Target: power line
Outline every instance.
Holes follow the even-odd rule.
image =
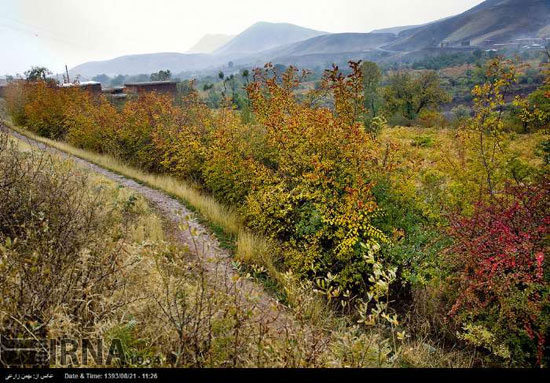
[[[2,26],[10,29],[32,34],[34,37],[41,38],[43,33],[50,36],[45,36],[44,38],[52,40],[69,45],[81,47],[81,45],[76,42],[68,40],[63,37],[61,37],[54,33],[46,29],[41,27],[37,27],[27,23],[8,17],[4,16],[0,16],[0,19],[3,19],[13,23],[21,24],[24,27],[10,25],[3,23],[0,24]]]

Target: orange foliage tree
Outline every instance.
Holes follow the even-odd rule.
[[[116,130],[120,123],[120,119],[116,109],[104,96],[95,97],[86,92],[79,92],[77,99],[73,99],[66,107],[65,114],[65,124],[67,128],[66,140],[73,145],[78,147],[92,150],[101,153],[116,153],[117,149],[114,145]]]
[[[362,75],[358,64],[351,63],[351,74],[344,76],[336,67],[325,73],[323,84],[334,100],[334,108],[316,107],[297,101],[294,90],[301,80],[297,70],[291,66],[280,79],[271,65],[255,71],[254,80],[247,88],[257,120],[264,131],[264,149],[254,171],[263,175],[262,182],[247,195],[245,216],[249,225],[287,243],[286,262],[294,271],[310,277],[324,277],[330,274],[332,283],[340,290],[363,291],[368,285],[369,267],[363,257],[362,245],[386,240],[385,235],[370,223],[379,211],[371,192],[373,174],[379,170],[374,149],[375,143],[359,121],[362,114]]]

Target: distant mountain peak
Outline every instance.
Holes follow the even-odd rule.
[[[272,22],[262,21],[258,21],[250,26],[248,29],[257,27],[261,27],[280,26],[287,26],[300,28],[304,29],[308,29],[291,23],[283,22]]]
[[[291,44],[321,35],[326,34],[325,32],[310,29],[288,23],[277,23],[261,21],[252,25],[235,37],[229,42],[213,53],[226,55],[247,54],[255,53],[285,45]]]

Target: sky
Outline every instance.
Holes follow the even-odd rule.
[[[291,23],[328,32],[366,32],[381,28],[424,23],[460,13],[482,2],[482,0],[278,0],[271,2],[264,0],[28,0],[0,0],[0,75],[22,73],[32,65],[46,66],[55,73],[63,72],[65,64],[71,68],[84,62],[109,59],[129,54],[188,51],[204,34],[237,34],[258,21]]]

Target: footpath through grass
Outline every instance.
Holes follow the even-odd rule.
[[[269,240],[248,230],[235,210],[220,203],[213,198],[184,181],[169,175],[149,173],[128,165],[110,155],[100,154],[77,148],[64,142],[53,140],[36,135],[24,128],[12,124],[4,121],[5,125],[28,138],[89,162],[163,192],[183,202],[188,208],[196,213],[199,221],[210,229],[217,237],[221,245],[232,252],[236,260],[248,271],[257,274],[258,280],[263,284],[265,288],[285,303],[291,306],[301,304],[303,291],[296,287],[297,281],[292,278],[288,278],[276,265],[279,256],[276,244]],[[326,307],[319,299],[315,299],[310,308],[309,313],[310,320],[317,322],[325,322],[330,315]]]

